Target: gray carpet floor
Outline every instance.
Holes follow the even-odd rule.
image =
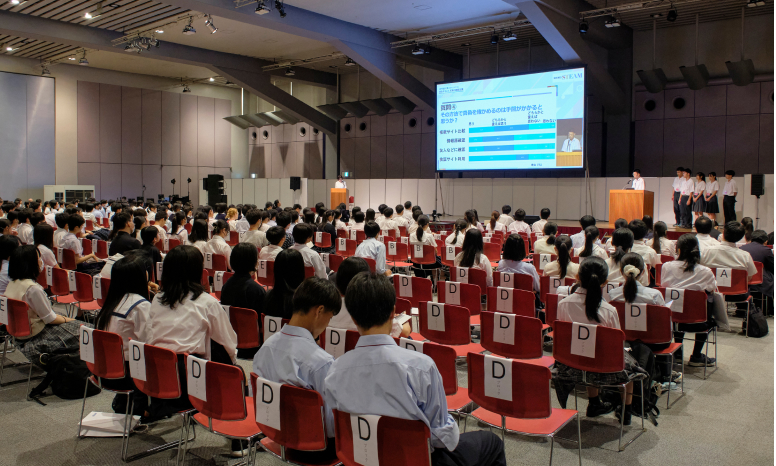
[[[587,400],[580,396],[579,405],[582,414],[582,459],[585,464],[631,464],[658,465],[707,463],[718,465],[762,465],[774,463],[774,347],[772,334],[762,339],[748,339],[739,334],[719,333],[719,369],[706,380],[701,380],[702,368],[686,368],[685,395],[670,409],[665,409],[665,395],[658,401],[661,412],[658,427],[646,422],[646,432],[622,452],[617,452],[619,426],[612,414],[591,420],[584,417]],[[0,465],[32,466],[37,465],[120,465],[121,438],[88,438],[75,440],[82,400],[62,400],[54,396],[44,397],[45,407],[25,399],[25,383],[0,387]],[[198,427],[196,440],[190,448],[186,461],[192,465],[234,464],[239,461],[228,456],[228,441]],[[550,459],[550,441],[507,433],[505,443],[508,464],[547,464]],[[180,421],[176,419],[154,424],[146,434],[131,435],[129,454],[178,438]],[[555,443],[553,462],[558,465],[578,464],[576,443],[558,439]],[[175,449],[132,462],[137,465],[169,465],[175,463]],[[87,400],[86,411],[110,412],[112,394],[102,393]],[[257,455],[257,465],[279,465],[284,464],[263,451]],[[4,381],[26,378],[25,369],[6,369]],[[576,440],[576,423],[572,421],[557,436]],[[634,437],[641,428],[637,417],[632,426],[625,429],[625,441]],[[467,430],[488,429],[470,418],[467,423]],[[459,384],[466,386],[465,366],[459,366]],[[13,360],[24,360],[18,351],[8,355]],[[250,361],[245,361],[240,364],[250,372]],[[733,319],[732,326],[740,328],[740,319]],[[773,332],[774,319],[768,319]]]

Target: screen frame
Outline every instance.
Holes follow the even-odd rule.
[[[438,86],[448,84],[521,76],[544,73],[550,73],[575,69],[583,69],[585,74],[583,83],[584,91],[583,129],[584,133],[583,152],[583,167],[565,167],[525,169],[501,169],[495,168],[464,170],[440,170],[438,164],[438,127],[434,131],[434,138],[435,172],[443,179],[445,173],[454,174],[459,179],[463,173],[482,172],[494,172],[499,171],[514,174],[505,178],[524,177],[536,178],[553,177],[585,177],[588,169],[588,146],[587,142],[588,136],[588,68],[586,63],[578,66],[555,68],[545,70],[514,73],[503,75],[494,75],[472,78],[441,81],[435,82],[435,104],[434,111],[436,123],[439,119],[437,112],[438,104],[436,100],[438,93]]]

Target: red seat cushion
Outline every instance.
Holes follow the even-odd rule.
[[[247,410],[247,415],[246,419],[239,421],[221,421],[213,419],[212,426],[214,432],[225,436],[237,438],[249,438],[257,435],[262,432],[255,422],[255,409],[252,397],[246,397],[245,401]],[[197,413],[192,417],[204,427],[208,427],[208,417],[201,413]]]
[[[457,393],[453,395],[446,396],[447,404],[449,411],[456,411],[460,410],[472,402],[470,401],[468,389],[464,387],[459,387]]]
[[[88,311],[93,311],[100,310],[101,308],[97,301],[93,301],[89,302],[83,302],[79,303],[79,306],[81,310]]]
[[[456,357],[465,357],[470,352],[477,353],[481,353],[486,350],[478,343],[471,343],[467,345],[451,346],[453,345],[444,345],[454,349],[456,353]]]
[[[556,432],[569,422],[577,413],[577,411],[557,408],[552,408],[552,412],[549,418],[543,419],[519,419],[506,417],[506,427],[507,431],[527,434],[548,436]],[[481,408],[472,411],[472,416],[488,424],[498,427],[502,426],[501,415]]]
[[[480,326],[481,322],[480,317],[480,315],[475,315],[470,317],[470,325],[475,326]]]
[[[426,341],[425,337],[418,333],[411,333],[410,336],[410,338],[416,341]]]
[[[341,463],[336,456],[330,459],[323,457],[322,452],[304,452],[302,457],[296,450],[286,449],[286,458],[287,462],[304,466],[334,466]],[[263,448],[276,456],[280,459],[281,453],[281,445],[266,437],[260,441]]]
[[[682,347],[682,343],[671,343],[668,347],[662,350],[652,351],[656,355],[667,355],[672,354],[677,351]]]

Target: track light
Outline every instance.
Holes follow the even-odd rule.
[[[279,0],[275,0],[275,7],[279,12],[279,14],[281,18],[285,18],[287,15],[284,9],[284,3]]]
[[[88,12],[86,12],[84,16],[86,20],[87,19],[91,19],[94,17]]]
[[[13,5],[18,5],[20,4],[20,0],[10,0],[10,3]]]
[[[14,50],[12,46],[8,46],[4,49],[8,52],[10,52]]]
[[[675,22],[678,17],[678,13],[674,6],[668,13],[666,19],[670,22]]]
[[[218,29],[217,28],[214,24],[212,17],[208,14],[205,24],[210,30],[212,34],[216,33]]]
[[[270,10],[266,5],[264,1],[265,0],[259,0],[257,6],[255,10],[255,14],[259,15],[263,15],[268,13],[271,11]]]
[[[43,67],[42,72],[42,76],[48,76],[50,75],[50,71],[45,67]]]
[[[424,48],[420,47],[419,45],[415,45],[413,48],[411,53],[414,55],[421,55],[425,53],[425,52]]]
[[[75,56],[71,56],[67,58],[70,59],[68,60],[75,61],[76,59],[76,57]]]
[[[498,43],[499,39],[499,35],[494,33],[491,37],[491,44],[495,45],[496,44]]]
[[[295,71],[291,68],[290,67],[286,69],[285,74],[287,76],[293,76],[295,75]]]
[[[212,77],[210,77],[209,80],[210,82],[214,82],[216,80]]]
[[[129,53],[136,52],[140,53],[140,49],[136,48],[131,42],[127,44],[126,43],[124,50],[124,51]]]
[[[155,33],[159,34],[163,34],[164,32],[165,31],[161,29],[157,29],[156,31],[155,29]]]
[[[185,93],[190,93],[191,91],[189,87],[188,86],[184,86],[184,88],[182,92]]]
[[[356,64],[356,62],[350,58],[348,57],[345,63],[344,62],[344,66],[355,66]]]
[[[184,26],[182,33],[185,35],[192,35],[196,34],[196,31],[194,27],[193,29],[192,22],[193,18],[189,16],[189,21],[188,25]]]
[[[503,35],[502,40],[507,41],[513,41],[517,39],[517,37],[513,32],[509,31]]]
[[[82,58],[80,59],[78,64],[81,66],[88,66],[89,64],[88,60],[86,58],[86,51],[84,51],[83,54]]]
[[[621,25],[620,20],[614,16],[610,16],[605,20],[604,24],[606,28],[613,28],[620,27]]]
[[[579,32],[583,34],[587,33],[589,28],[589,24],[585,21],[581,21],[579,25]]]

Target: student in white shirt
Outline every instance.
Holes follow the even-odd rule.
[[[643,286],[638,280],[641,275],[649,273],[642,257],[638,253],[631,252],[624,255],[620,262],[620,272],[624,279],[624,284],[609,291],[609,302],[616,301],[631,303],[641,303],[664,306],[665,302],[663,296],[659,290]]]
[[[68,220],[69,233],[63,237],[61,245],[62,248],[74,251],[75,255],[76,270],[80,272],[92,275],[100,271],[104,263],[99,261],[94,253],[84,256],[82,255],[83,249],[80,238],[82,228],[85,222],[81,216],[77,215],[71,215]]]
[[[723,200],[724,222],[736,221],[736,216],[735,210],[736,196],[738,191],[736,182],[734,179],[735,173],[732,169],[725,172],[725,177],[726,181],[723,188]]]
[[[413,234],[417,231],[418,227],[418,221],[419,217],[423,215],[422,210],[418,208],[412,212],[413,221],[408,228],[408,234],[411,238]],[[467,222],[467,229],[469,227]],[[463,230],[466,231],[466,229]]]
[[[177,212],[173,218],[173,227],[170,234],[170,238],[180,240],[182,244],[188,244],[188,233],[185,227],[187,223],[187,219],[185,213],[181,212]]]
[[[676,227],[681,225],[681,215],[680,202],[682,186],[684,182],[684,168],[679,166],[676,170],[677,175],[674,179],[672,185],[672,195],[671,197],[673,205],[673,209],[675,216],[675,224],[672,226]]]
[[[645,190],[645,182],[643,178],[641,177],[641,173],[639,169],[635,169],[633,173],[633,177],[632,188],[635,190]]]
[[[630,221],[628,228],[633,234],[634,241],[630,251],[637,253],[642,256],[647,266],[654,268],[656,265],[661,263],[660,256],[653,249],[646,245],[644,238],[647,232],[647,228],[646,224],[643,220],[638,219]]]
[[[418,244],[431,246],[436,248],[436,241],[429,227],[429,220],[427,216],[421,214],[417,220],[418,229],[409,236],[410,249],[410,255],[413,260],[413,245]],[[423,278],[425,278],[431,273],[429,269],[435,269],[441,267],[441,260],[439,256],[436,256],[436,262],[433,264],[418,264],[413,261],[413,266],[416,276]]]
[[[282,247],[286,238],[284,228],[277,226],[270,228],[266,233],[266,237],[269,244],[265,247],[263,247],[259,253],[259,260],[267,260],[274,261],[277,256],[283,249]]]
[[[227,210],[225,215],[225,219],[230,227],[230,231],[232,231],[236,228],[239,215],[238,209],[232,207]]]
[[[666,237],[667,226],[663,221],[656,222],[653,227],[653,238],[645,243],[654,250],[656,254],[676,257],[676,253],[675,242]],[[697,220],[696,225],[697,227]]]
[[[576,278],[579,269],[579,265],[571,261],[570,253],[572,249],[572,243],[570,237],[566,235],[555,236],[554,245],[555,255],[557,255],[557,259],[544,266],[543,273],[546,276],[558,277],[563,278]]]
[[[157,212],[153,225],[157,228],[160,241],[164,241],[167,237],[168,233],[166,224],[167,220],[167,215],[163,212]]]
[[[696,179],[692,196],[692,210],[694,213],[696,219],[702,216],[706,210],[706,202],[705,195],[706,187],[705,174],[701,172],[696,172]]]
[[[624,280],[621,273],[620,266],[620,262],[626,253],[630,252],[633,245],[634,239],[633,232],[627,228],[621,228],[614,231],[612,238],[612,243],[615,248],[615,250],[605,262],[609,270],[608,281],[612,283],[622,283]],[[639,276],[638,281],[645,286],[650,286],[649,274]]]
[[[364,230],[365,220],[365,216],[364,212],[359,211],[354,215],[352,219],[354,223],[351,226],[351,230],[362,231]]]
[[[23,244],[33,244],[33,227],[30,221],[32,211],[28,209],[22,209],[18,214],[19,225],[17,230],[19,238]]]
[[[756,268],[752,257],[749,253],[738,248],[736,243],[744,237],[745,231],[743,226],[738,222],[727,222],[723,232],[723,239],[718,246],[706,248],[701,253],[701,264],[711,268],[729,268],[746,270],[749,279],[756,274]]]
[[[475,217],[474,211],[470,209],[471,210],[467,210],[464,214],[464,219],[467,223],[467,226],[464,232],[468,231],[470,229],[478,229],[478,223]]]
[[[540,212],[540,220],[536,221],[535,223],[531,225],[532,232],[538,234],[536,235],[542,234],[544,229],[544,225],[547,223],[551,213],[550,209],[546,208],[542,208]]]
[[[491,234],[497,232],[506,233],[506,226],[498,221],[500,215],[499,215],[498,211],[493,210],[491,215],[491,219],[485,224],[486,231]]]
[[[478,231],[472,229],[466,232],[461,252],[455,258],[454,263],[455,267],[476,268],[485,271],[486,275],[486,286],[493,286],[492,267],[489,259],[483,253],[483,247],[482,234]]]
[[[35,226],[33,234],[34,238],[34,244],[38,249],[44,266],[49,266],[59,268],[56,258],[53,252],[53,238],[54,230],[47,224],[44,222]]]
[[[720,246],[720,241],[710,236],[710,234],[713,228],[713,223],[710,218],[700,217],[695,221],[696,237],[701,254],[703,257],[703,251],[709,248]]]
[[[580,218],[579,222],[582,229],[581,231],[573,235],[570,235],[571,241],[572,239],[573,248],[578,248],[584,246],[585,240],[585,229],[590,226],[596,226],[596,219],[591,215],[585,215]]]
[[[231,251],[231,247],[226,243],[226,239],[229,235],[230,230],[227,222],[223,220],[219,220],[214,223],[212,237],[206,244],[202,252],[222,255],[226,257],[227,265],[227,270],[231,270],[230,263]]]
[[[270,212],[263,210],[261,215],[261,225],[259,229],[261,231],[266,233],[272,225],[269,225],[271,215]]]
[[[202,253],[204,258],[204,253],[207,252],[206,247],[209,241],[208,228],[207,224],[205,220],[194,220],[191,233],[188,240],[190,245],[198,249]]]
[[[526,212],[520,207],[515,213],[515,221],[510,224],[508,229],[509,233],[523,233],[530,236],[531,226],[527,224],[524,220],[526,216]]]
[[[58,213],[58,202],[54,201],[50,201],[49,206],[45,215],[45,221],[53,228],[57,228],[55,218]]]
[[[537,239],[533,244],[533,249],[535,254],[556,254],[555,247],[555,243],[558,227],[555,222],[548,221],[544,225],[542,232],[543,236]]]
[[[704,194],[704,198],[706,203],[706,209],[705,211],[711,220],[716,223],[716,216],[719,211],[719,205],[717,195],[719,188],[719,183],[717,182],[716,173],[712,171],[708,175],[709,180],[706,184],[706,189]]]
[[[515,220],[509,215],[511,212],[511,206],[507,205],[503,205],[505,206],[502,206],[502,213],[499,217],[498,221],[503,224],[504,224],[506,228],[509,228],[510,224]]]
[[[691,177],[691,168],[684,168],[683,175],[684,180],[682,184],[680,201],[681,217],[681,227],[683,228],[692,229],[692,196],[695,189],[693,180]]]
[[[365,225],[365,239],[357,248],[355,252],[355,257],[368,258],[375,261],[375,271],[380,274],[387,276],[392,276],[391,270],[386,268],[386,245],[377,239],[377,236],[380,231],[380,227],[374,222],[370,222]]]
[[[445,244],[452,245],[458,247],[462,247],[465,235],[465,231],[468,225],[466,221],[462,219],[455,220],[454,230],[445,240]]]
[[[347,230],[347,225],[341,220],[342,214],[342,210],[336,209],[332,212],[334,212],[333,223],[335,231],[340,230]],[[406,223],[406,219],[400,217],[396,219],[398,225],[399,218]],[[396,214],[399,215],[401,214]]]
[[[398,225],[394,219],[394,212],[391,207],[387,207],[383,210],[383,214],[385,218],[380,227],[383,235],[398,238],[400,237],[400,233],[398,227]]]
[[[520,234],[512,234],[506,239],[502,256],[497,268],[499,272],[514,273],[519,273],[532,276],[533,280],[533,292],[540,292],[540,278],[533,263],[523,261],[526,257],[524,240]]]
[[[590,257],[598,257],[604,260],[608,259],[608,253],[598,244],[599,232],[598,228],[595,226],[589,226],[584,230],[585,236],[585,243],[583,247],[574,249],[574,255],[580,258],[580,263]]]
[[[409,219],[404,215],[404,208],[401,204],[397,204],[395,208],[395,214],[393,218],[394,221],[398,227],[402,227],[406,228],[410,225],[411,215]]]
[[[339,175],[338,176],[337,180],[335,183],[335,188],[338,189],[347,189],[347,187],[346,182],[341,174]]]
[[[4,235],[0,237],[0,295],[4,295],[10,280],[8,272],[9,268],[9,260],[12,253],[19,245],[18,241],[10,235]]]
[[[304,260],[305,267],[313,267],[315,271],[315,276],[323,279],[327,278],[326,268],[319,254],[306,245],[313,240],[313,228],[308,224],[299,224],[293,229],[294,245],[290,247],[300,252]]]
[[[256,209],[251,209],[243,217],[249,225],[249,229],[246,231],[239,234],[239,243],[249,243],[254,245],[259,249],[270,245],[266,238],[266,234],[259,230],[261,218],[261,212]]]

